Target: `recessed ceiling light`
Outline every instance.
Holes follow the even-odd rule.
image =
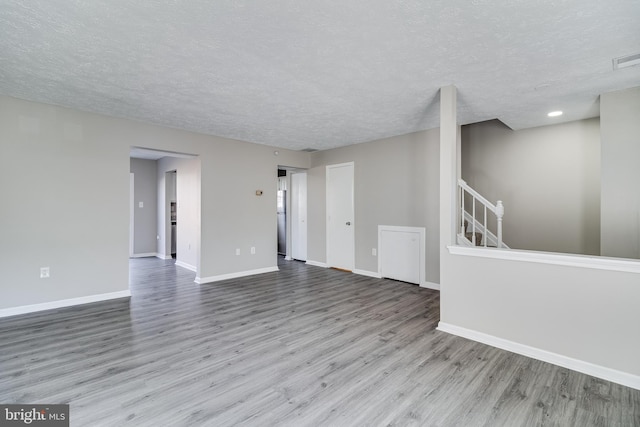
[[[553,112],[549,112],[548,115],[550,117],[555,117],[560,116],[564,113],[561,111],[551,111]]]

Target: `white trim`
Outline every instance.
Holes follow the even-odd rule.
[[[382,278],[381,273],[364,270],[356,269],[352,271],[355,274],[381,279]],[[435,290],[440,290],[440,284],[428,281],[424,281],[419,284],[420,287]]]
[[[371,277],[380,279],[381,278],[382,278],[380,274],[378,272],[366,271],[367,270],[354,269],[352,272],[355,274]]]
[[[152,253],[139,253],[130,255],[130,258],[135,258],[152,257],[157,257],[158,255],[158,254],[154,252]]]
[[[426,288],[434,290],[440,291],[440,284],[434,282],[424,281],[419,286],[423,288]]]
[[[158,253],[156,253],[155,256],[160,259],[165,260],[169,260],[173,258],[171,255],[165,255]]]
[[[640,376],[620,371],[562,355],[522,344],[465,328],[453,325],[440,321],[438,325],[437,330],[455,335],[505,350],[518,354],[566,368],[589,375],[617,383],[629,387],[640,390]]]
[[[284,259],[286,261],[292,261],[293,259],[293,258],[289,256],[285,256]]]
[[[308,265],[325,268],[328,268],[328,265],[324,262],[315,261],[311,260],[307,260],[305,263]]]
[[[275,266],[273,267],[269,267],[251,270],[239,272],[223,274],[221,275],[205,277],[196,277],[194,281],[197,284],[201,284],[214,282],[231,279],[243,277],[260,274],[279,271],[279,267]]]
[[[337,168],[341,167],[354,166],[355,164],[354,160],[349,162],[347,162],[335,164],[327,165],[326,168]]]
[[[464,234],[460,233],[458,233],[456,242],[458,246],[469,247],[473,247],[473,246],[472,242],[468,240]]]
[[[194,272],[197,272],[197,267],[194,266],[189,264],[182,261],[176,260],[175,263],[176,266],[181,267]]]
[[[48,302],[22,306],[0,309],[0,318],[48,310],[73,306],[90,303],[115,299],[131,297],[131,293],[130,290],[124,290],[115,292],[100,294]]]
[[[640,274],[640,260],[636,260],[617,258],[612,258],[583,255],[565,254],[519,250],[476,247],[448,246],[449,254],[507,260],[559,265],[565,266],[598,269],[634,273]]]

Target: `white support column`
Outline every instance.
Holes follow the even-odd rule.
[[[456,231],[457,203],[456,189],[457,185],[459,158],[458,154],[459,140],[459,128],[457,124],[457,89],[453,85],[440,88],[440,115],[440,234],[441,260],[441,275],[442,273],[442,253],[446,251],[447,246],[455,244]]]
[[[460,159],[459,155],[460,141],[460,128],[457,123],[457,89],[453,85],[440,88],[441,100],[440,115],[440,274],[441,306],[440,315],[441,321],[447,321],[448,307],[447,303],[450,289],[450,262],[452,256],[446,247],[456,243],[456,234],[459,216],[457,197],[457,187]]]

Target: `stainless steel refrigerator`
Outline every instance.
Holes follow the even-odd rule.
[[[170,238],[171,238],[170,244],[171,250],[171,254],[173,258],[176,258],[177,248],[177,202],[170,202],[171,210],[171,234]]]
[[[279,190],[277,193],[277,243],[278,247],[277,249],[279,254],[286,255],[286,190]]]

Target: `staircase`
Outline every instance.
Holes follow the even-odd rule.
[[[509,248],[502,240],[502,221],[504,214],[504,207],[501,201],[497,201],[495,205],[487,200],[463,180],[459,178],[458,182],[460,215],[459,220],[459,231],[457,235],[457,243],[462,246],[492,248]],[[492,227],[496,232],[492,232]]]

